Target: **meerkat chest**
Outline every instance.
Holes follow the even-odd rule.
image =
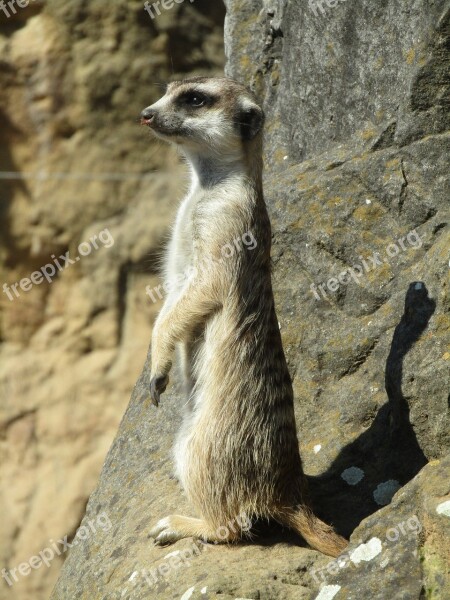
[[[194,247],[195,233],[194,216],[195,208],[201,196],[200,192],[193,191],[184,199],[179,208],[168,249],[166,260],[166,270],[169,277],[177,277],[184,273],[192,267],[194,262]]]

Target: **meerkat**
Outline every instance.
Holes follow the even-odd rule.
[[[262,174],[262,135],[264,115],[253,94],[235,81],[225,78],[193,78],[169,84],[164,97],[141,112],[141,121],[159,138],[176,145],[186,157],[191,173],[190,191],[180,205],[168,247],[164,270],[169,292],[154,325],[151,344],[150,396],[156,407],[167,385],[174,352],[178,348],[186,395],[185,415],[174,448],[176,474],[200,518],[172,515],[160,520],[149,534],[157,545],[166,545],[186,537],[195,537],[210,542],[234,542],[247,534],[244,525],[230,527],[224,540],[223,527],[243,514],[251,519],[266,518],[273,519],[299,533],[311,547],[331,556],[340,555],[348,542],[313,514],[309,499],[299,451],[293,400],[293,391],[275,310],[271,279],[271,226],[263,195]],[[253,248],[243,244],[233,253],[222,251],[234,240],[244,239],[244,235],[251,236],[255,243]],[[196,275],[186,277],[189,270]]]

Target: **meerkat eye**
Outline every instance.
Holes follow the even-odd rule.
[[[196,108],[204,106],[207,102],[207,98],[203,94],[196,92],[187,92],[182,98],[184,104]]]

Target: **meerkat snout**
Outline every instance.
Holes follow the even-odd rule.
[[[203,78],[199,77],[169,84],[165,95],[154,104],[144,109],[141,114],[141,123],[148,126],[156,136],[181,146],[196,150],[203,150],[229,153],[231,149],[242,150],[242,145],[252,141],[261,133],[264,122],[264,113],[250,92],[235,82],[224,78]]]
[[[154,111],[150,108],[152,107],[148,107],[142,111],[141,116],[141,124],[144,124],[149,125],[153,119],[155,115]]]

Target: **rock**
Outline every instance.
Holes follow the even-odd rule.
[[[106,598],[210,598],[267,600],[388,598],[414,600],[446,598],[450,592],[448,573],[449,432],[448,193],[449,189],[448,52],[449,12],[443,1],[383,2],[337,3],[316,16],[307,3],[228,0],[226,28],[227,73],[249,84],[262,96],[267,113],[266,158],[266,198],[273,224],[274,283],[279,320],[294,386],[299,442],[317,513],[351,539],[348,553],[335,562],[307,548],[292,534],[260,525],[254,542],[230,547],[208,547],[186,539],[165,550],[153,547],[147,535],[154,521],[173,512],[192,514],[171,473],[170,447],[179,421],[180,392],[171,387],[157,412],[148,402],[148,362],[139,380],[82,523],[92,521],[105,512],[112,527],[80,541],[70,552],[51,600]]]
[[[388,0],[382,4],[364,0],[355,5],[344,0],[297,2],[274,1],[269,3],[264,0],[225,0],[228,10],[225,33],[228,59],[227,74],[248,82],[264,97],[267,114],[267,159],[278,164],[286,154],[293,163],[315,156],[352,138],[351,150],[355,152],[372,142],[379,147],[402,146],[427,135],[440,133],[449,129],[450,113],[448,109],[449,87],[448,77],[449,57],[446,47],[448,35],[448,9],[445,0],[430,3],[425,0],[412,0],[406,5],[400,0]]]
[[[395,599],[410,598],[421,598],[442,599],[447,597],[450,587],[449,557],[450,553],[450,517],[438,513],[443,499],[449,492],[448,477],[450,457],[441,460],[432,461],[409,483],[396,494],[391,504],[365,519],[353,533],[348,552],[336,561],[322,560],[323,565],[312,573],[313,579],[323,585],[339,585],[340,591],[336,598],[363,598],[368,597],[383,600],[387,597]]]
[[[167,395],[158,410],[148,402],[148,370],[145,369],[137,384],[117,437],[109,453],[96,491],[90,498],[83,524],[93,523],[95,532],[72,548],[50,600],[103,598],[114,599],[180,598],[189,592],[194,600],[219,597],[225,599],[332,598],[331,593],[337,590],[336,598],[365,598],[369,593],[374,599],[421,598],[422,587],[431,598],[444,598],[449,585],[448,568],[450,520],[443,507],[449,496],[448,476],[450,457],[430,462],[415,478],[398,491],[390,505],[368,516],[353,532],[348,551],[335,561],[301,546],[295,536],[275,529],[261,532],[254,542],[228,547],[201,544],[188,539],[166,548],[155,547],[148,536],[150,525],[157,519],[172,512],[190,513],[190,508],[171,475],[170,444],[179,421],[179,393]],[[357,505],[358,497],[352,492],[333,498],[338,509]],[[109,520],[108,527],[94,525],[105,514]]]

